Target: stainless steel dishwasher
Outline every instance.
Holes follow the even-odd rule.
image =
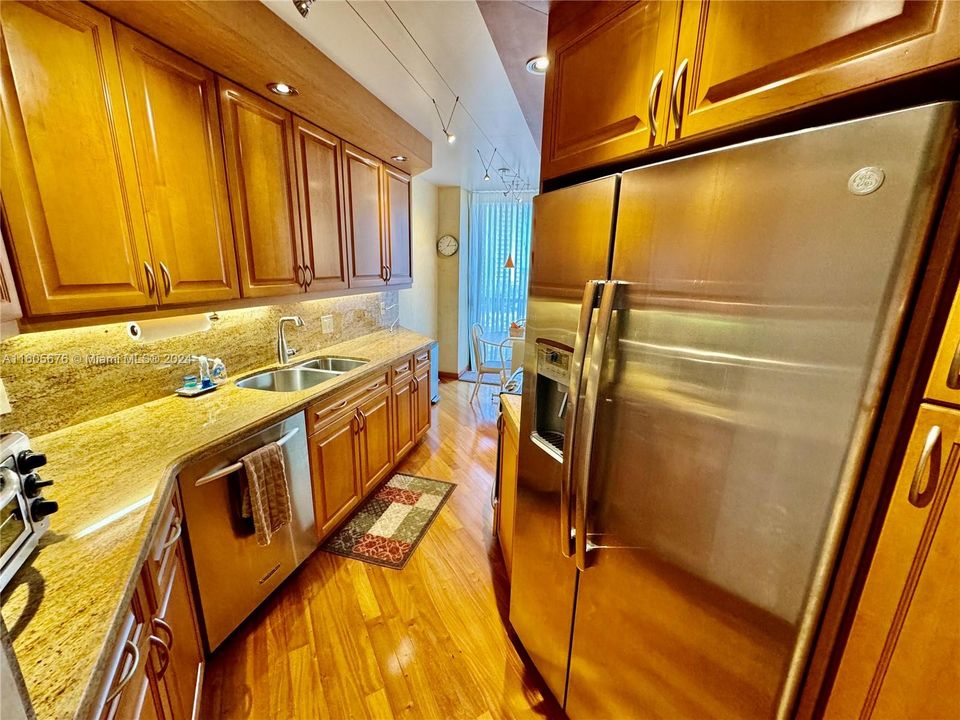
[[[199,593],[205,636],[211,652],[318,546],[316,533],[304,414],[299,413],[184,469],[179,475],[189,545]],[[282,445],[291,500],[293,520],[289,526],[275,535],[269,545],[262,547],[257,544],[251,521],[240,517],[240,457],[270,442],[277,442]]]

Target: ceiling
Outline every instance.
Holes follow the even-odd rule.
[[[495,44],[477,2],[420,0],[335,0],[314,2],[306,19],[301,17],[291,0],[261,0],[270,9],[393,110],[433,142],[433,167],[422,176],[438,185],[459,185],[472,190],[504,190],[496,169],[506,167],[517,172],[528,189],[536,189],[539,182],[540,151],[497,49],[503,42]],[[458,94],[461,99],[449,127],[457,142],[448,144],[431,97],[435,100],[445,123]],[[525,100],[527,115],[542,113],[542,77],[530,78],[540,85],[540,110],[530,108],[530,97],[537,98],[536,88],[528,85],[519,93]],[[538,40],[536,32],[524,31],[531,44],[538,44],[527,57],[544,53],[547,27],[543,20],[543,36]],[[544,11],[519,3],[508,3],[519,7],[524,13],[540,18]],[[493,180],[484,183],[484,163],[489,163]],[[512,45],[507,59],[525,53]],[[440,70],[452,90],[448,89],[436,70]],[[489,162],[495,145],[498,155]],[[411,34],[429,58],[418,49]]]

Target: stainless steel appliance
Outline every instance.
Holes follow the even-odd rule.
[[[6,586],[18,569],[25,564],[37,546],[39,539],[49,529],[49,516],[58,510],[58,504],[41,496],[43,488],[53,484],[53,480],[43,480],[36,471],[46,464],[46,455],[31,451],[29,437],[19,432],[11,432],[0,435],[0,589]]]
[[[191,556],[198,586],[205,635],[210,651],[214,650],[318,545],[315,523],[304,414],[299,413],[184,469],[179,476]],[[239,517],[241,459],[244,455],[272,441],[282,445],[294,521],[274,536],[268,546],[258,546],[251,520]]]
[[[862,466],[898,336],[956,147],[957,105],[942,103],[756,141],[634,170],[536,197],[525,375],[539,378],[524,388],[510,620],[542,675],[571,718],[789,716],[817,624],[838,543]],[[537,426],[546,410],[556,413],[557,384],[539,382],[545,343],[571,350],[562,452],[538,440]]]

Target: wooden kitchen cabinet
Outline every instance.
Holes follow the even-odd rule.
[[[116,36],[143,200],[158,296],[161,304],[201,303],[239,298],[236,258],[227,189],[214,73],[122,25],[116,26]]]
[[[303,255],[303,284],[306,291],[327,291],[347,288],[349,275],[347,252],[347,234],[344,213],[341,164],[341,140],[299,117],[294,117],[295,158]]]
[[[543,177],[548,178],[631,155],[664,142],[679,13],[679,2],[644,0],[640,2],[582,3],[560,3],[551,10],[548,55],[550,61],[544,105]]]
[[[925,392],[925,397],[929,399],[960,407],[960,291],[954,298],[953,303]]]
[[[432,403],[430,393],[430,367],[428,363],[416,369],[414,376],[414,389],[413,393],[415,432],[415,440],[419,442],[427,433],[431,424],[431,413]]]
[[[14,280],[12,268],[9,261],[1,221],[0,224],[0,324],[10,323],[23,316]]]
[[[391,392],[389,386],[384,388],[364,402],[357,410],[362,424],[361,431],[360,446],[362,465],[362,491],[365,495],[387,476],[393,467],[395,458],[391,430]]]
[[[308,439],[317,531],[318,537],[322,540],[359,502],[362,489],[362,466],[360,442],[361,420],[354,409],[319,430]]]
[[[508,579],[512,572],[512,556],[518,463],[519,431],[502,410],[498,420],[498,431],[499,435],[497,469],[497,501],[495,511],[497,515],[497,533],[507,572]]]
[[[0,188],[13,262],[21,282],[21,300],[31,316],[151,307],[156,304],[155,286],[148,282],[149,247],[130,129],[127,118],[118,55],[110,19],[80,2],[24,3],[10,1],[2,5],[2,120],[0,154]]]
[[[412,281],[411,210],[411,200],[410,175],[384,164],[383,169],[383,183],[384,197],[383,210],[384,216],[383,225],[385,234],[384,245],[387,252],[387,285],[409,285]]]
[[[947,0],[918,0],[914,2],[820,2],[816,0],[748,3],[684,0],[676,63],[678,71],[685,66],[687,71],[679,81],[682,101],[679,127],[674,123],[669,137],[685,137],[779,113],[874,84],[960,59],[960,4]]]
[[[344,183],[346,212],[349,223],[348,230],[348,250],[350,261],[350,288],[384,286],[387,275],[387,251],[384,243],[382,221],[382,164],[380,160],[344,142],[343,149]]]
[[[301,243],[295,169],[293,117],[290,113],[260,97],[220,77],[218,82],[228,180],[236,241],[242,296],[247,297],[278,296],[302,292],[303,251]]]
[[[414,383],[412,375],[407,375],[401,379],[395,379],[392,389],[393,401],[393,432],[396,462],[399,462],[414,446],[416,442],[415,422],[415,402]]]
[[[883,523],[827,705],[825,718],[955,718],[960,712],[960,585],[957,581],[957,569],[960,565],[960,493],[954,487],[960,461],[960,412],[922,404]]]

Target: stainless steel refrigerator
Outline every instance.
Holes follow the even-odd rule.
[[[737,718],[789,716],[809,653],[838,544],[861,471],[892,360],[956,148],[957,105],[942,103],[765,139],[645,167],[539,196],[535,201],[533,254],[527,326],[510,620],[528,653],[571,718]]]

